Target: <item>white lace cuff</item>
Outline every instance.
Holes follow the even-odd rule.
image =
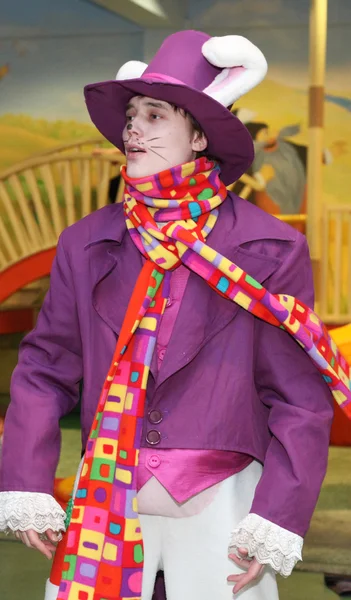
[[[0,531],[10,532],[11,531],[24,531],[32,529],[39,533],[43,533],[49,528],[56,532],[61,531],[65,531],[65,512],[51,495],[45,493],[29,492],[0,492]]]
[[[250,514],[239,523],[237,528],[233,531],[229,548],[232,553],[238,554],[238,548],[244,548],[248,550],[250,557],[255,557],[259,563],[270,566],[275,571],[284,577],[289,576],[297,562],[303,559],[301,555],[303,543],[303,538],[298,535],[283,528],[271,522],[256,514]]]

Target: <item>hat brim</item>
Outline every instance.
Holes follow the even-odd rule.
[[[87,85],[84,90],[87,107],[92,121],[103,136],[124,153],[122,134],[126,121],[125,113],[127,104],[133,96],[141,95],[171,103],[183,109],[189,113],[198,121],[208,140],[208,153],[220,161],[222,181],[227,185],[236,181],[245,173],[252,163],[254,156],[253,141],[248,131],[241,121],[226,108],[208,95],[183,85],[170,83],[150,82],[139,79],[118,81],[114,80]]]

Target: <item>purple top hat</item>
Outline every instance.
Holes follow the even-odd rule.
[[[136,61],[127,62],[119,71],[115,80],[86,85],[85,96],[90,117],[97,128],[110,142],[123,152],[122,132],[126,122],[126,107],[132,96],[141,95],[171,103],[190,113],[200,124],[208,140],[208,153],[218,159],[221,167],[221,178],[226,185],[234,182],[248,169],[254,157],[253,142],[245,126],[226,108],[264,79],[267,69],[267,63],[261,51],[245,38],[238,36],[228,36],[213,38],[204,33],[196,31],[182,31],[167,37],[149,65]]]

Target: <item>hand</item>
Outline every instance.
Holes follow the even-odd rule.
[[[229,558],[235,562],[239,567],[247,570],[247,573],[240,574],[236,575],[230,575],[227,580],[230,582],[235,582],[236,584],[233,589],[233,593],[236,594],[244,587],[253,581],[260,577],[264,569],[264,565],[261,565],[255,558],[251,559],[248,558],[248,551],[243,548],[239,548],[238,551],[243,558],[238,558],[235,554],[230,554]]]
[[[52,559],[54,554],[56,550],[56,543],[62,539],[61,535],[54,532],[50,529],[46,530],[45,534],[47,539],[41,539],[41,536],[42,535],[31,529],[26,531],[15,531],[15,537],[21,540],[27,547],[31,548],[36,549],[40,552],[50,560]]]

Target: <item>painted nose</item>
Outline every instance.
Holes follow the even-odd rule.
[[[143,133],[143,129],[141,119],[137,117],[134,117],[132,121],[128,123],[127,124],[126,129],[129,135],[133,135],[134,134],[140,137]]]

